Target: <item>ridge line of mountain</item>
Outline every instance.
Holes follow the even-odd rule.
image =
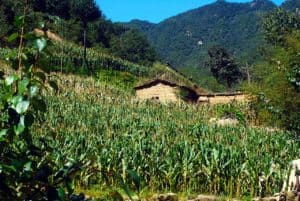
[[[207,54],[207,50],[214,45],[220,45],[226,48],[235,58],[242,58],[247,61],[257,57],[257,47],[266,45],[263,39],[261,27],[261,21],[264,14],[276,8],[281,7],[288,10],[292,10],[296,7],[300,7],[300,0],[287,0],[279,6],[269,0],[254,0],[250,2],[244,3],[229,2],[221,0],[190,10],[164,20],[157,24],[146,21],[136,20],[126,23],[121,23],[126,26],[137,29],[143,32],[164,61],[178,68],[185,67],[203,67]]]

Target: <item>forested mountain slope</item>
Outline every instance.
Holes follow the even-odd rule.
[[[168,62],[178,67],[203,66],[207,54],[207,50],[212,46],[216,44],[223,46],[229,50],[235,57],[242,57],[248,60],[252,59],[257,53],[257,48],[264,45],[263,37],[261,31],[261,21],[263,14],[277,7],[274,3],[268,0],[255,0],[249,3],[230,3],[222,0],[218,0],[217,2],[183,13],[168,19],[158,24],[153,24],[146,22],[135,20],[125,25],[136,28],[145,33],[164,61]]]
[[[76,43],[78,45],[84,45],[84,41],[87,47],[92,47],[96,48],[100,51],[113,55],[132,62],[148,66],[151,66],[157,59],[156,53],[147,40],[145,36],[138,31],[128,29],[120,24],[114,23],[109,20],[103,15],[101,10],[94,0],[85,1],[69,0],[32,0],[27,3],[26,9],[28,13],[26,20],[27,25],[25,31],[32,31],[34,28],[41,27],[41,22],[43,22],[43,30],[50,30],[70,42]],[[15,31],[14,20],[17,17],[23,15],[23,1],[5,0],[0,0],[0,23],[1,27],[0,34],[0,46],[3,47],[11,46],[12,45],[7,43],[8,36]],[[84,38],[84,31],[86,31],[86,41]]]
[[[291,11],[295,11],[297,8],[300,9],[300,0],[286,0],[282,5],[281,7],[287,10]]]

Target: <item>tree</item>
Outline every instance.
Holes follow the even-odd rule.
[[[285,9],[286,10],[291,11],[289,12],[294,12],[295,10],[300,8],[300,1],[296,0],[288,0],[284,1],[281,7]]]
[[[86,58],[87,38],[87,33],[88,23],[97,19],[101,16],[101,12],[97,6],[94,0],[73,0],[71,3],[71,14],[78,20],[82,22],[83,26],[83,35],[84,55],[84,65],[86,65]]]
[[[283,45],[285,38],[286,35],[291,34],[291,32],[295,29],[299,29],[300,27],[300,21],[297,17],[295,13],[291,13],[280,8],[276,9],[270,13],[266,16],[263,22],[263,25],[264,35],[267,42],[273,45]]]
[[[46,12],[47,8],[46,10],[46,4],[47,4],[46,0],[33,0],[29,3],[31,3],[31,7],[32,7],[34,11],[45,12]]]
[[[111,49],[113,54],[129,61],[146,65],[151,65],[157,58],[155,50],[151,47],[145,36],[140,33],[139,31],[135,30],[131,30],[127,31],[119,37],[115,37],[112,42],[111,45]]]
[[[95,44],[105,47],[105,48],[109,48],[111,44],[111,41],[113,37],[119,37],[129,29],[127,28],[126,28],[120,24],[115,24],[110,21],[111,20],[106,20],[105,18],[101,18],[95,22],[94,25],[94,34],[89,34],[90,39],[92,36]]]
[[[5,35],[7,34],[8,28],[9,27],[7,22],[6,15],[4,13],[4,9],[1,5],[0,8],[0,23],[2,27],[0,31],[0,44],[1,44],[5,41],[2,41]]]
[[[0,0],[0,22],[1,26],[0,35],[0,43],[3,45],[7,45],[7,41],[6,39],[7,33],[12,31],[13,27],[14,26],[12,26],[14,22],[15,14],[17,11],[17,9],[15,9],[19,6],[19,2],[13,2],[9,0],[5,1],[4,0]]]
[[[33,140],[32,130],[31,128],[34,123],[42,123],[41,118],[46,109],[46,102],[42,91],[48,84],[57,91],[57,85],[52,79],[43,72],[47,68],[40,59],[46,56],[44,51],[48,43],[48,39],[43,37],[38,37],[31,33],[25,32],[25,21],[27,18],[27,0],[24,0],[23,16],[16,18],[15,23],[16,29],[21,29],[8,37],[8,42],[19,41],[18,55],[14,54],[8,54],[4,59],[9,62],[12,69],[0,71],[0,175],[0,200],[78,200],[79,196],[73,195],[74,190],[71,184],[71,178],[74,173],[80,169],[76,161],[65,164],[63,168],[59,168],[59,165],[54,162],[51,157],[51,152],[53,152],[46,137],[41,137],[38,141]],[[7,69],[5,67],[0,69]]]
[[[69,19],[70,17],[70,0],[47,0],[46,7],[46,12],[47,12],[52,15],[58,16],[64,19]]]
[[[51,15],[58,16],[61,18],[65,19],[69,19],[70,17],[70,0],[31,0],[31,5],[30,5],[34,11],[36,11],[50,14]]]
[[[213,46],[208,50],[209,60],[206,64],[208,68],[209,67],[212,74],[217,80],[217,81],[221,83],[225,82],[226,86],[230,88],[241,79],[243,78],[243,75],[239,68],[234,60],[225,49],[219,46]]]
[[[264,31],[269,43],[273,44],[273,47],[270,52],[264,63],[256,64],[254,68],[254,81],[248,91],[255,97],[252,104],[259,120],[272,126],[281,127],[288,130],[295,131],[298,135],[298,139],[300,136],[300,60],[299,56],[300,48],[300,32],[299,19],[295,14],[280,10],[276,10],[266,17],[264,25]]]

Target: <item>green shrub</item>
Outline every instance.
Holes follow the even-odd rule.
[[[8,41],[13,42],[20,38],[18,55],[14,54],[10,54],[6,59],[10,64],[12,68],[11,73],[7,74],[1,71],[0,82],[0,173],[0,200],[71,200],[77,196],[73,195],[72,177],[80,168],[76,161],[69,159],[69,163],[63,164],[56,164],[52,157],[53,150],[44,136],[40,136],[34,140],[32,134],[32,125],[37,122],[40,127],[43,121],[42,114],[46,112],[46,104],[42,89],[49,85],[57,91],[57,86],[43,71],[41,67],[40,58],[44,56],[44,50],[49,42],[46,38],[34,36],[32,33],[24,33],[26,15],[21,17],[16,18],[15,25],[22,31],[14,33],[8,37]]]
[[[138,80],[137,77],[128,72],[122,72],[111,70],[100,70],[96,75],[96,79],[101,82],[114,86],[115,86],[120,89],[122,89],[128,91],[133,91],[133,89]]]

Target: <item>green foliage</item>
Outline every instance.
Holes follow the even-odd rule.
[[[250,123],[246,121],[252,119],[251,114],[250,115],[248,110],[248,112],[241,110],[241,108],[236,107],[236,103],[235,102],[231,102],[230,104],[223,105],[221,104],[216,106],[217,116],[217,117],[221,119],[222,118],[230,118],[237,119],[241,124],[246,125],[246,123]]]
[[[72,1],[71,2],[71,12],[75,19],[77,19],[82,22],[83,26],[83,38],[84,54],[83,59],[84,57],[83,64],[85,68],[86,66],[88,70],[89,68],[89,66],[87,64],[87,34],[88,22],[93,21],[100,18],[101,14],[100,11],[96,5],[95,1],[93,0],[74,0]]]
[[[223,92],[227,90],[226,86],[221,83],[218,82],[214,77],[210,76],[207,77],[203,78],[204,79],[200,78],[199,82],[198,80],[199,86],[205,87],[204,88],[211,91],[212,92]]]
[[[289,36],[287,38],[287,47],[289,48],[290,56],[287,60],[285,65],[288,65],[288,67],[286,67],[287,73],[287,78],[290,84],[294,87],[297,92],[300,92],[300,66],[299,68],[300,63],[299,56],[298,56],[300,49],[300,30],[298,30],[294,32]]]
[[[127,23],[122,23],[126,26],[128,26],[134,29],[138,29],[139,30],[143,33],[147,33],[147,32],[152,30],[156,25],[156,24],[146,21],[137,20],[133,20]]]
[[[269,13],[265,18],[263,22],[264,34],[265,38],[268,42],[269,43],[275,45],[283,45],[286,35],[291,33],[294,29],[296,29],[300,28],[300,22],[299,18],[297,18],[295,14],[290,13],[282,9],[277,9]]]
[[[8,27],[9,27],[6,17],[6,15],[4,13],[4,9],[1,5],[0,8],[0,23],[3,27],[2,29],[1,27],[0,34],[0,40],[1,44],[5,41],[2,41],[4,37],[4,35],[5,37],[8,31]]]
[[[129,184],[132,188],[136,186],[131,175],[127,170],[134,170],[144,182],[144,186],[155,192],[160,191],[190,192],[223,194],[232,196],[247,195],[255,196],[258,191],[257,176],[260,172],[265,172],[268,176],[267,193],[272,194],[280,189],[282,182],[282,177],[287,170],[286,164],[298,154],[299,144],[290,140],[290,133],[282,131],[270,133],[263,129],[257,129],[241,125],[234,127],[220,127],[207,124],[210,116],[216,116],[229,112],[242,117],[246,117],[249,107],[236,105],[211,107],[180,104],[171,104],[167,105],[142,102],[136,102],[119,91],[112,87],[100,84],[94,89],[95,93],[91,93],[90,84],[85,83],[82,91],[75,93],[69,88],[63,90],[59,97],[48,97],[49,110],[46,115],[49,120],[44,127],[37,127],[36,136],[49,132],[49,128],[56,128],[58,133],[52,141],[52,146],[68,157],[81,158],[85,167],[78,182],[87,187],[99,184],[103,189],[120,184],[120,174],[125,183]],[[270,169],[273,163],[277,165],[275,169]]]
[[[117,37],[117,38],[128,29],[116,24],[114,24],[110,21],[109,21],[102,18],[92,23],[90,23],[89,27],[88,38],[88,42],[92,44],[94,46],[98,46],[109,49],[111,47],[112,39],[112,38]]]
[[[288,0],[284,1],[281,7],[291,12],[293,12],[300,8],[300,2],[297,0]]]
[[[10,63],[12,68],[11,73],[7,74],[1,71],[0,88],[0,188],[0,200],[74,200],[77,195],[72,195],[74,188],[71,177],[79,170],[78,163],[74,160],[69,159],[69,162],[60,169],[60,164],[55,163],[52,157],[53,149],[48,145],[48,141],[42,136],[40,136],[34,140],[32,134],[32,125],[37,123],[41,126],[43,121],[48,118],[43,119],[43,115],[46,111],[46,105],[42,90],[45,88],[47,83],[52,87],[56,86],[55,82],[50,80],[41,67],[40,59],[45,56],[44,52],[48,42],[45,38],[33,36],[33,33],[25,33],[24,30],[26,15],[21,17],[16,18],[15,25],[22,31],[13,34],[7,38],[12,42],[20,38],[18,54],[11,54],[7,55],[6,60]]]
[[[204,66],[205,59],[207,55],[207,50],[212,46],[218,44],[225,47],[237,58],[243,56],[250,58],[256,53],[257,47],[265,45],[261,29],[261,24],[262,14],[270,11],[277,6],[270,1],[258,1],[246,3],[231,3],[224,1],[220,1],[209,5],[183,13],[179,15],[172,17],[157,24],[152,24],[148,22],[136,21],[124,25],[138,29],[146,34],[149,40],[164,61],[169,63],[179,68],[184,67],[198,67]]]
[[[134,36],[137,36],[137,38],[130,37],[130,33],[129,29],[124,27],[120,24],[113,23],[109,20],[105,19],[101,11],[96,4],[94,0],[64,0],[60,1],[56,0],[32,0],[27,7],[28,13],[26,30],[31,31],[37,27],[37,22],[41,21],[41,20],[46,22],[42,30],[50,30],[58,35],[65,40],[79,44],[85,47],[99,47],[108,52],[113,49],[117,52],[112,52],[113,54],[118,55],[128,60],[145,65],[151,65],[157,58],[154,49],[150,47],[146,39],[140,34],[135,32]],[[15,46],[11,44],[7,44],[4,36],[15,31],[12,25],[15,16],[22,14],[23,1],[18,1],[8,0],[3,2],[1,0],[0,7],[0,23],[3,27],[0,32],[0,42],[2,47],[7,46]],[[116,41],[120,40],[121,34],[124,47],[122,51],[117,47],[118,45]],[[83,52],[83,64],[89,68],[86,56],[86,48]],[[130,56],[126,51],[134,51],[138,56],[134,58],[131,53]],[[85,68],[85,69],[79,67],[85,72],[92,70]]]
[[[137,31],[135,30],[130,30],[122,34],[120,38],[116,38],[112,41],[111,46],[112,53],[116,55],[117,56],[132,62],[141,64],[146,65],[152,65],[153,63],[156,59],[156,54],[154,50],[150,45],[145,37]]]
[[[86,74],[93,74],[97,72],[102,69],[121,71],[127,72],[136,76],[147,76],[150,74],[151,68],[132,63],[106,53],[101,50],[91,48],[87,53],[87,62],[86,62],[89,67],[89,71],[82,71],[82,67],[84,63],[83,53],[84,49],[81,47],[72,43],[53,43],[55,44],[48,49],[51,54],[47,54],[45,58],[42,61],[48,65],[48,70],[55,71],[60,71],[65,73]],[[16,54],[16,49],[4,49],[0,48],[0,55],[3,57],[8,54]]]
[[[188,77],[192,79],[197,85],[202,87],[209,91],[214,92],[222,92],[226,91],[226,86],[218,82],[211,74],[211,72],[209,72],[205,69],[195,68],[189,67],[191,68],[188,67],[184,68],[180,69],[180,71]]]
[[[100,13],[99,8],[98,8],[93,0],[34,0],[30,1],[30,6],[34,11],[39,12],[46,13],[53,16],[57,16],[63,19],[69,20],[71,18],[75,19],[75,18],[80,20],[86,23],[100,17]]]
[[[132,91],[137,82],[137,77],[127,72],[121,72],[113,70],[102,70],[98,72],[96,76],[97,80],[103,83],[105,83],[109,85],[114,86],[118,88],[123,89],[127,91]]]
[[[272,25],[275,27],[269,26],[266,30],[273,38],[281,40],[275,41],[277,45],[267,58],[269,63],[265,63],[262,65],[256,66],[254,73],[255,82],[250,89],[251,92],[256,95],[253,103],[253,107],[257,113],[258,118],[263,122],[268,123],[273,126],[277,126],[297,132],[298,136],[300,131],[300,101],[300,72],[300,63],[299,56],[300,46],[299,27],[294,24],[287,24],[283,29],[289,31],[280,32],[276,33],[271,31],[277,29],[278,24],[277,22],[284,22],[289,19],[292,14],[286,13],[283,15],[277,15],[284,11],[278,10],[268,17],[266,21],[276,22]]]
[[[91,21],[93,21],[97,19],[101,16],[101,13],[94,0],[72,0],[71,3],[71,13],[74,17],[83,22],[83,23],[86,28],[87,23]]]
[[[213,76],[220,82],[225,82],[228,88],[230,88],[239,81],[243,79],[243,75],[236,63],[230,56],[224,48],[217,46],[212,46],[208,51],[209,59],[206,65],[210,70]]]
[[[70,12],[70,0],[32,0],[31,3],[31,5],[34,11],[42,12],[47,13],[54,16],[58,16],[62,18],[66,19],[70,18],[71,13]]]
[[[159,63],[161,62],[158,62],[154,63],[152,68],[151,69],[150,78],[153,79],[153,77],[165,79],[183,86],[186,86],[191,88],[195,87],[195,82],[185,75],[179,71],[165,64]]]

